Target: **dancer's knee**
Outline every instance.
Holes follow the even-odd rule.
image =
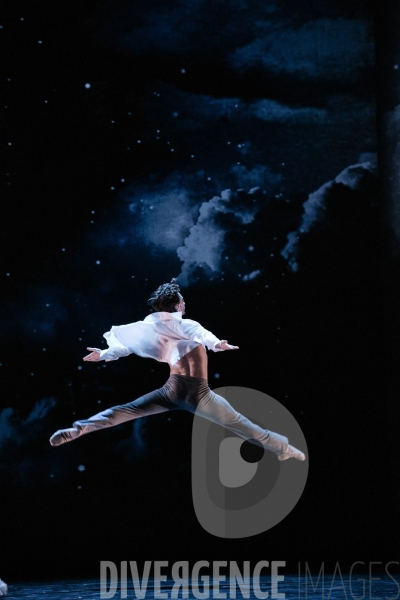
[[[243,417],[244,416],[237,412],[235,412],[231,415],[230,419],[231,417],[232,422],[236,423],[240,422],[243,418]]]

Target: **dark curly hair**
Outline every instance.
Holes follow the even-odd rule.
[[[147,303],[154,311],[158,312],[162,311],[167,312],[176,312],[175,306],[180,300],[180,288],[173,277],[170,282],[159,286],[156,291],[153,291]]]

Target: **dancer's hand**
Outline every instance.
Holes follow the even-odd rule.
[[[222,340],[214,346],[216,349],[225,350],[235,350],[240,348],[238,346],[234,346],[227,343],[227,340]]]
[[[101,351],[99,349],[93,348],[88,347],[87,350],[92,350],[91,354],[88,355],[83,358],[84,361],[93,361],[95,362],[100,361],[100,353]]]

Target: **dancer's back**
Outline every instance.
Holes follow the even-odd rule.
[[[174,366],[170,365],[171,375],[182,375],[205,379],[208,379],[207,366],[207,354],[205,348],[200,344],[183,356]]]

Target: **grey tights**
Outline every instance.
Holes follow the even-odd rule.
[[[81,435],[107,427],[111,427],[130,420],[159,413],[170,410],[184,409],[201,416],[228,429],[244,439],[257,440],[262,446],[278,455],[283,454],[288,448],[288,438],[260,427],[235,410],[224,398],[210,390],[206,379],[177,375],[171,375],[164,386],[142,396],[134,401],[107,409],[85,420],[77,420],[73,424]]]

